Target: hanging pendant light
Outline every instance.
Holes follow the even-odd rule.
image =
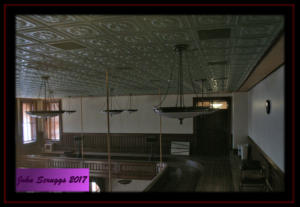
[[[29,111],[25,112],[32,117],[35,118],[49,118],[57,116],[66,112],[68,113],[72,113],[77,111],[71,110],[48,110],[46,109],[47,103],[51,102],[51,98],[52,98],[50,94],[49,83],[48,81],[50,77],[48,76],[43,76],[41,77],[42,81],[40,88],[41,91],[44,87],[44,97],[43,104],[44,110]],[[48,98],[47,95],[47,91],[48,93]]]
[[[70,114],[76,112],[75,110],[71,110],[71,96],[69,96],[68,99],[69,99],[68,102],[69,102],[68,105],[69,110],[65,110],[66,113]]]
[[[110,100],[111,105],[109,110],[102,110],[103,113],[107,113],[108,112],[111,116],[119,114],[123,112],[125,110],[121,109],[113,109],[113,95],[110,95],[111,101]],[[110,90],[110,94],[112,94],[114,89],[112,87]]]
[[[133,113],[138,111],[138,109],[136,109],[132,108],[132,103],[131,98],[132,100],[132,94],[129,94],[129,108],[124,111],[126,111],[130,113]]]
[[[112,115],[116,115],[121,113],[124,111],[122,110],[116,110],[110,109],[112,110],[108,110],[108,112],[112,117]],[[106,113],[107,113],[107,110],[104,110],[101,112]]]
[[[182,123],[184,118],[190,118],[195,117],[201,115],[209,114],[215,112],[216,110],[208,106],[194,106],[188,107],[184,106],[184,101],[183,80],[183,51],[187,50],[188,46],[189,45],[183,44],[178,44],[180,45],[175,45],[175,51],[178,52],[179,56],[178,77],[178,86],[177,90],[178,92],[177,97],[178,97],[179,97],[179,107],[178,104],[178,98],[177,99],[175,107],[161,107],[161,103],[157,106],[153,108],[155,113],[159,114],[161,116],[166,116],[164,117],[179,119],[181,125]],[[195,93],[195,91],[194,86],[192,81],[192,86]],[[203,95],[203,83],[202,85],[202,97]],[[190,75],[190,71],[188,71],[189,73]],[[191,79],[191,74],[190,77]]]

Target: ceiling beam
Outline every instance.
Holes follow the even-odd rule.
[[[250,73],[248,77],[239,89],[238,91],[243,92],[249,91],[249,90],[279,67],[279,66],[283,64],[285,60],[284,55],[284,33],[278,40],[271,48],[268,52],[258,64],[253,71],[253,72]]]

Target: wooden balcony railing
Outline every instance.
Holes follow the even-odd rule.
[[[104,177],[108,177],[108,162],[104,160],[91,160],[78,158],[56,157],[51,157],[35,155],[27,155],[21,160],[17,162],[17,167],[30,168],[90,168],[90,176]],[[158,169],[157,162],[145,161],[136,161],[116,160],[112,160],[111,165],[112,175],[114,178],[129,179],[137,179],[150,180],[155,177],[158,173]]]

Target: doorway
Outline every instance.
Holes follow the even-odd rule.
[[[228,157],[231,147],[231,97],[211,97],[209,98],[194,98],[193,102],[194,106],[203,104],[204,105],[213,103],[215,107],[219,109],[215,112],[207,115],[201,115],[194,118],[194,134],[195,136],[193,146],[193,154],[198,156],[211,157]]]

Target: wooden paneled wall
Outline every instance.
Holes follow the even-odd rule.
[[[259,146],[249,137],[248,136],[249,149],[249,153],[250,159],[257,160],[259,160],[264,167],[266,171],[268,183],[269,183],[269,187],[271,187],[271,191],[277,192],[281,192],[285,190],[285,175],[283,171],[271,160],[269,156],[267,156]]]
[[[148,137],[153,137],[157,138],[157,142],[153,143],[152,149],[154,154],[159,154],[159,134],[111,134],[111,151],[115,153],[151,153],[151,143],[146,142]],[[95,152],[107,152],[106,134],[100,133],[83,133],[84,141],[84,151]],[[162,134],[162,140],[163,154],[170,154],[171,142],[174,141],[188,141],[193,142],[194,134]],[[62,150],[67,151],[76,149],[76,145],[74,137],[82,135],[79,133],[63,133],[62,137],[60,142],[56,143],[54,147],[55,150]]]

